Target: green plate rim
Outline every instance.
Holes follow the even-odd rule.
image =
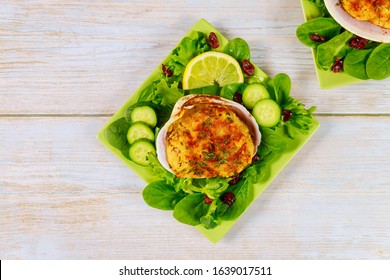
[[[161,64],[159,64],[150,75],[120,108],[98,133],[97,139],[148,184],[159,179],[152,174],[150,169],[138,165],[125,158],[120,151],[109,144],[106,137],[106,131],[109,125],[116,120],[123,117],[127,108],[131,105],[136,102],[138,96],[143,89],[154,80],[161,71]],[[288,149],[270,163],[270,171],[269,176],[265,180],[254,185],[252,192],[252,198],[245,211],[250,207],[250,206],[264,190],[276,177],[284,168],[287,164],[311,137],[320,126],[319,121],[313,117],[313,123],[311,128],[307,134],[299,135],[294,139],[288,139]],[[240,217],[232,221],[222,221],[218,227],[209,230],[205,229],[201,226],[195,226],[199,231],[212,242],[216,243],[224,237]],[[187,33],[185,36],[188,36],[195,31],[200,31],[205,33],[214,32],[216,33],[221,42],[221,49],[229,41],[216,29],[204,19],[200,19]],[[255,65],[256,70],[255,75],[262,80],[269,78],[260,68]],[[169,55],[160,63],[166,63],[170,55]]]

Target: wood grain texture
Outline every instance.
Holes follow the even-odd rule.
[[[153,1],[95,0],[82,1],[66,0],[32,1],[4,0],[0,5],[0,259],[390,259],[390,85],[389,81],[370,81],[331,90],[319,90],[310,49],[300,44],[295,35],[296,27],[304,21],[299,1],[203,1]],[[271,76],[283,71],[290,75],[293,83],[292,95],[309,106],[316,105],[321,128],[250,208],[220,243],[212,244],[195,229],[178,223],[172,217],[172,213],[152,209],[143,202],[141,193],[145,183],[97,141],[96,134],[150,73],[168,54],[192,25],[201,18],[205,18],[228,38],[243,37],[252,49],[252,60]]]
[[[216,245],[212,244],[193,228],[180,224],[173,219],[172,213],[152,209],[143,202],[141,191],[145,184],[97,141],[95,135],[108,119],[92,117],[30,118],[11,117],[0,119],[0,134],[2,138],[0,169],[2,173],[0,181],[2,204],[2,211],[0,227],[1,258],[128,259],[203,259],[239,258],[257,259],[361,259],[385,259],[390,257],[390,203],[390,166],[389,133],[383,133],[390,125],[389,117],[320,117],[321,127],[317,133],[288,165],[258,200],[253,204],[221,242]]]

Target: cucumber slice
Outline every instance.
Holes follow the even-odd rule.
[[[140,139],[136,141],[130,146],[129,153],[130,159],[134,162],[138,164],[143,166],[147,166],[149,164],[148,155],[150,153],[154,153],[155,155],[156,151],[154,145],[149,141],[145,139]]]
[[[258,124],[263,127],[272,127],[278,124],[281,118],[281,109],[277,102],[276,102],[272,99],[268,98],[266,99],[262,99],[257,102],[254,107],[252,113]]]
[[[155,110],[149,106],[141,106],[133,109],[130,116],[130,119],[132,123],[139,122],[143,122],[151,126],[151,127],[155,127],[157,124],[157,116]]]
[[[249,85],[248,85],[243,92],[242,101],[243,99],[244,106],[250,110],[252,110],[255,104],[260,100],[266,98],[270,98],[270,96],[265,86],[259,83],[254,83]]]
[[[130,144],[134,143],[137,139],[144,138],[154,142],[155,137],[154,133],[150,127],[146,124],[142,122],[136,122],[131,125],[127,133],[127,139]]]

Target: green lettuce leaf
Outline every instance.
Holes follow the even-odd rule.
[[[291,119],[285,122],[283,120],[283,124],[285,131],[289,137],[293,139],[298,134],[307,133],[310,129],[313,122],[313,117],[312,113],[316,110],[316,107],[312,107],[308,109],[306,109],[304,104],[293,98],[289,97],[287,101],[283,105],[284,110],[288,110],[292,112],[292,116]]]
[[[172,70],[176,80],[181,80],[186,66],[192,58],[202,53],[210,50],[210,46],[208,44],[207,39],[205,34],[201,32],[195,32],[193,37],[184,37],[177,47],[171,52],[171,57],[166,65]]]

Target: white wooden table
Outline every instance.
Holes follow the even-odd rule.
[[[0,259],[390,259],[390,80],[366,82],[330,90],[320,90],[317,83],[311,52],[295,38],[295,29],[304,21],[299,1],[205,1],[122,1],[76,1],[72,0],[28,1],[4,0],[0,5]],[[289,74],[293,82],[292,95],[308,106],[317,105],[316,115],[322,127],[218,244],[212,244],[195,229],[176,222],[169,213],[153,209],[144,203],[141,193],[145,183],[96,140],[96,134],[114,113],[178,42],[191,26],[201,18],[205,18],[228,38],[243,37],[252,48],[252,60],[271,76],[281,72]]]

